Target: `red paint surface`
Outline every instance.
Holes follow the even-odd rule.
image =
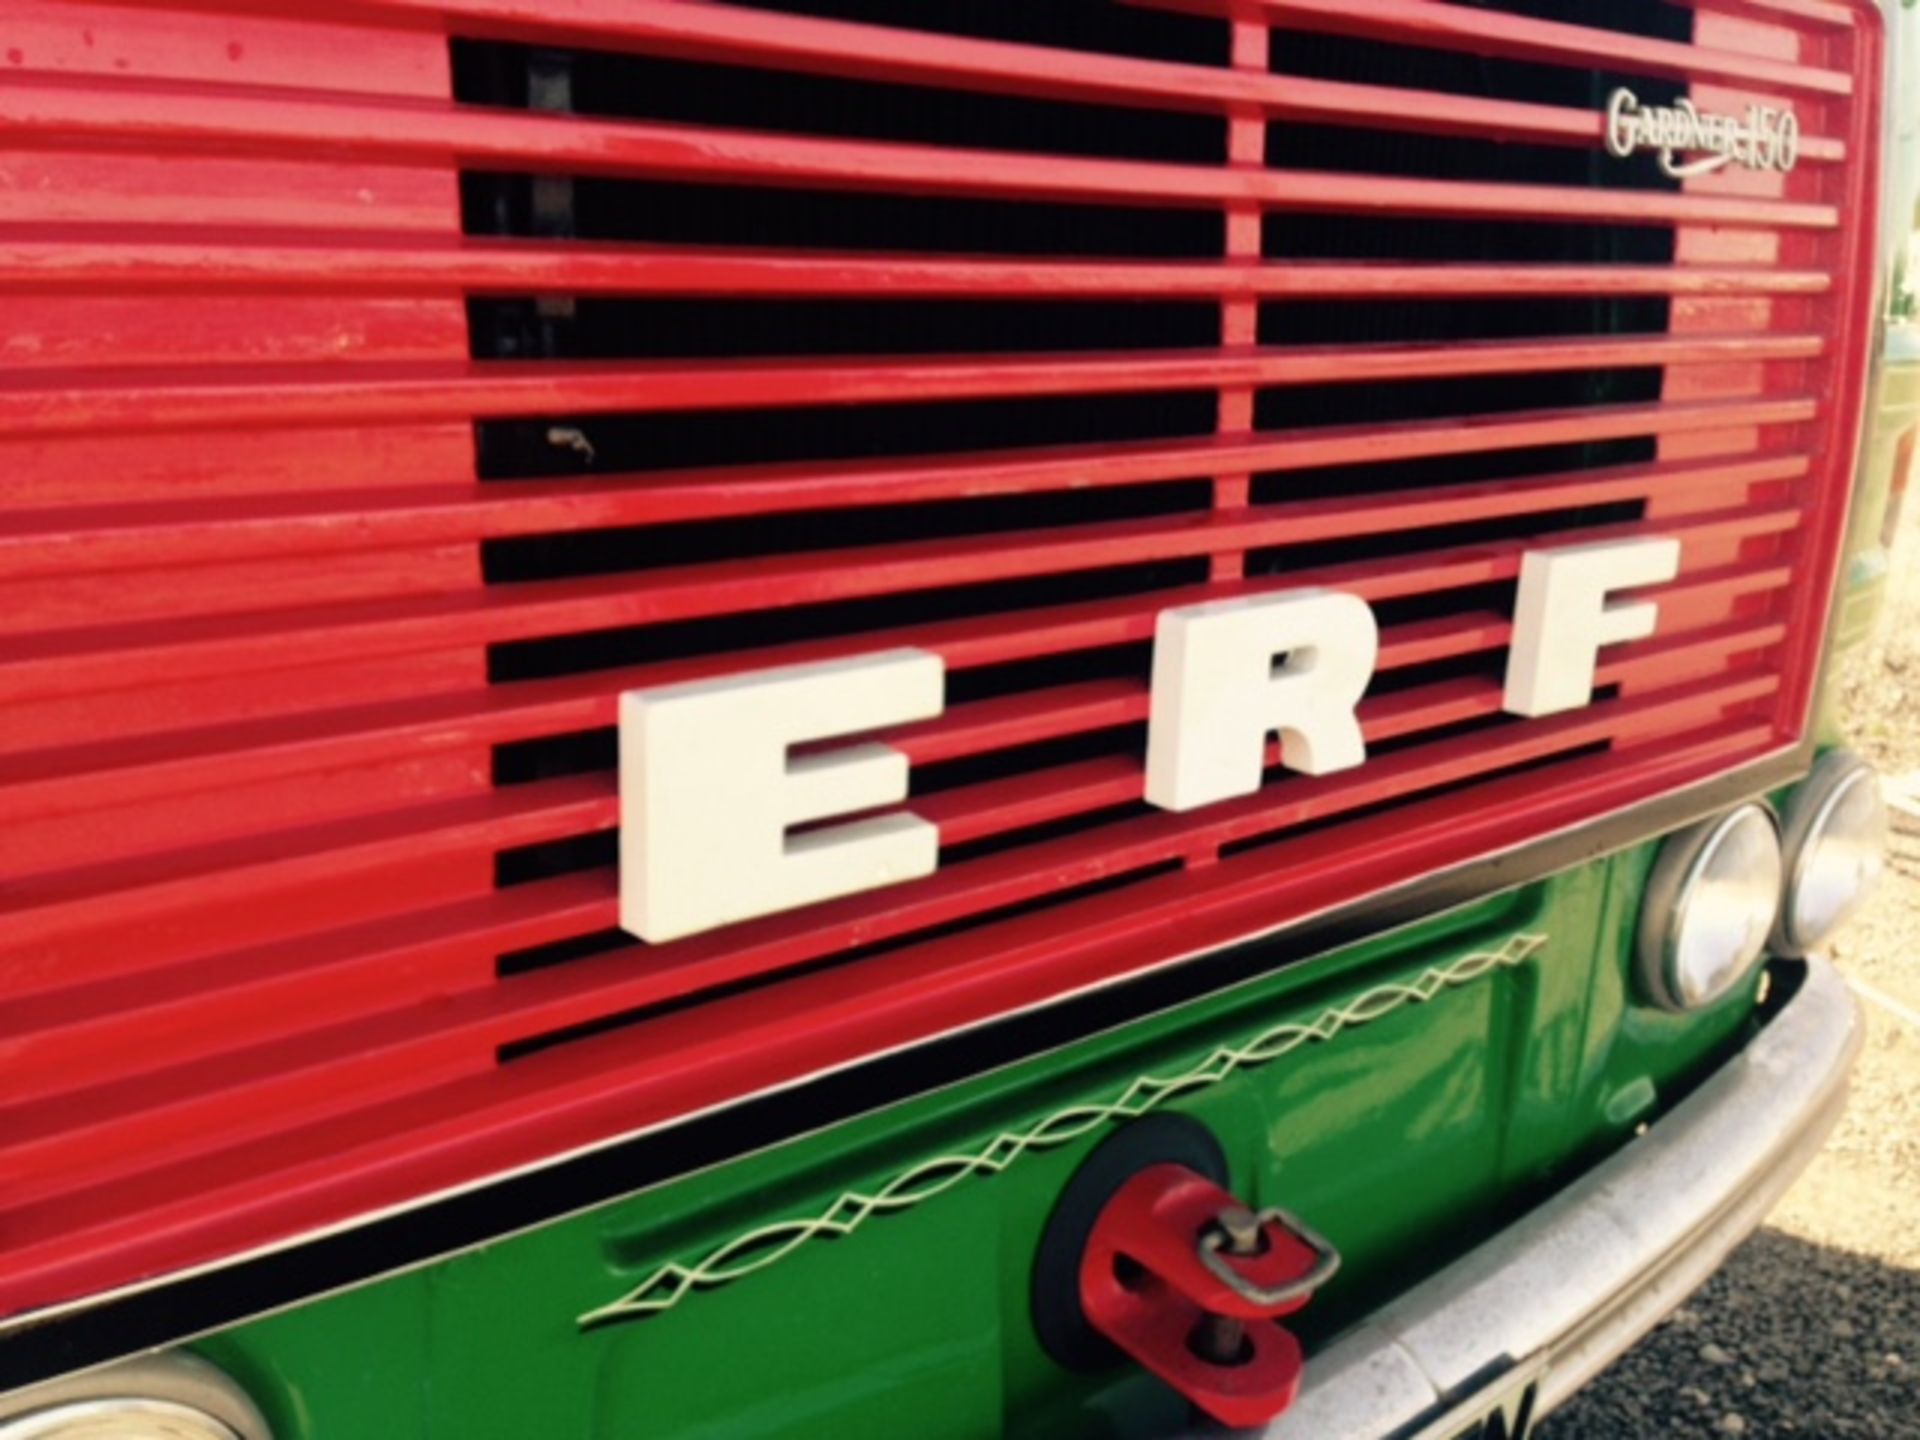
[[[1813,0],[1702,0],[1696,44],[1676,47],[1407,0],[1289,4],[1287,21],[1559,64],[1586,57],[1695,82],[1717,105],[1790,95],[1810,141],[1785,183],[1718,176],[1673,193],[1287,173],[1260,164],[1261,116],[1598,146],[1596,113],[1267,76],[1263,5],[1238,10],[1233,66],[1176,65],[653,0],[372,0],[295,15],[262,0],[213,9],[0,0],[14,60],[0,70],[0,282],[11,316],[0,359],[0,1313],[48,1305],[262,1247],[1144,970],[1714,774],[1796,740],[1805,721],[1851,471],[1863,362],[1877,108],[1878,39],[1868,7]],[[1578,713],[1456,736],[1444,728],[1498,710],[1490,678],[1422,679],[1366,702],[1369,739],[1400,743],[1359,770],[1314,780],[1273,770],[1259,795],[1183,815],[1140,810],[1140,756],[1089,751],[1013,780],[977,779],[915,800],[949,846],[1003,839],[922,881],[653,948],[635,942],[551,968],[501,975],[497,956],[613,926],[615,876],[601,869],[494,889],[503,849],[607,831],[618,818],[606,772],[492,787],[492,747],[609,726],[621,689],[912,643],[938,652],[953,672],[1147,641],[1162,607],[1317,582],[1371,599],[1460,594],[1457,613],[1385,626],[1382,673],[1502,648],[1507,616],[1474,587],[1511,583],[1527,540],[1439,541],[1409,558],[1349,560],[1248,579],[1248,550],[1523,517],[1614,501],[1645,501],[1650,519],[1555,536],[1679,535],[1684,556],[1655,637],[1602,658],[1616,696]],[[1176,165],[725,132],[464,108],[448,99],[449,32],[1226,116],[1230,164]],[[1218,260],[1171,262],[764,251],[461,239],[456,175],[461,165],[1224,209],[1227,241]],[[1204,351],[654,364],[479,364],[466,359],[466,295],[553,293],[697,296],[1186,299],[1219,304],[1222,344]],[[475,418],[1169,390],[1216,394],[1214,433],[1190,439],[480,484],[470,428]],[[486,539],[986,496],[1114,490],[1168,480],[1211,481],[1209,510],[501,586],[480,580]],[[511,684],[488,683],[487,645],[1182,557],[1206,578],[1149,594],[958,618]],[[1261,264],[1257,216],[1273,208],[1677,225],[1672,268]],[[1252,329],[1259,298],[1672,295],[1671,333],[1595,340],[1261,349]],[[1271,434],[1251,428],[1254,391],[1296,383],[1662,365],[1659,403]],[[1399,492],[1249,500],[1248,476],[1636,435],[1660,442],[1645,465]],[[1139,724],[1147,694],[1135,679],[1063,679],[888,735],[922,766]],[[773,983],[502,1063],[501,1049],[757,976]],[[993,913],[1102,881],[1133,884],[1010,919]],[[894,948],[818,973],[788,973],[883,940]],[[1104,823],[1045,839],[1025,827],[1106,815]]]
[[[1214,1183],[1181,1165],[1163,1164],[1139,1172],[1110,1199],[1095,1222],[1078,1270],[1080,1299],[1089,1325],[1221,1424],[1239,1428],[1258,1426],[1277,1417],[1294,1403],[1305,1371],[1298,1339],[1274,1323],[1301,1310],[1309,1296],[1275,1305],[1258,1304],[1208,1270],[1199,1258],[1197,1240],[1237,1201]],[[1279,1222],[1263,1222],[1259,1253],[1224,1261],[1247,1287],[1271,1292],[1300,1283],[1310,1275],[1317,1257],[1312,1247]],[[1196,1330],[1212,1316],[1240,1321],[1244,1355],[1230,1364],[1212,1363],[1193,1348]],[[1123,1260],[1130,1267],[1124,1284],[1120,1274]]]

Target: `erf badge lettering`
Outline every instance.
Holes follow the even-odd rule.
[[[909,765],[903,752],[879,742],[820,748],[818,742],[936,717],[943,711],[944,662],[927,650],[896,650],[625,693],[619,709],[621,926],[650,942],[664,942],[733,923],[927,876],[938,868],[937,826],[897,806],[908,797]],[[1334,590],[1298,589],[1162,611],[1156,620],[1143,798],[1163,810],[1186,811],[1256,792],[1262,784],[1268,737],[1279,736],[1283,768],[1315,776],[1353,768],[1367,758],[1357,710],[1375,670],[1378,624],[1364,599]],[[1503,697],[1506,712],[1536,718],[1589,704],[1600,646],[1652,635],[1658,612],[1653,601],[1613,601],[1613,592],[1669,581],[1679,572],[1679,541],[1653,538],[1529,551],[1522,559]]]

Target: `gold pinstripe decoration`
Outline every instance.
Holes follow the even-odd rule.
[[[1325,1043],[1411,1005],[1421,1004],[1528,961],[1547,943],[1545,935],[1517,934],[1496,950],[1469,953],[1407,981],[1378,985],[1306,1022],[1284,1022],[1240,1044],[1217,1047],[1190,1068],[1170,1077],[1140,1076],[1109,1102],[1074,1105],[1042,1118],[1024,1129],[1002,1132],[974,1154],[935,1156],[893,1177],[871,1193],[848,1190],[818,1215],[777,1221],[730,1239],[693,1263],[670,1262],[659,1267],[627,1295],[578,1317],[581,1326],[659,1315],[676,1307],[690,1294],[730,1284],[774,1266],[815,1239],[848,1236],[875,1217],[906,1211],[933,1199],[972,1177],[996,1175],[1025,1155],[1062,1147],[1100,1128],[1143,1116],[1176,1098],[1213,1087],[1237,1073],[1265,1066],[1310,1043]]]

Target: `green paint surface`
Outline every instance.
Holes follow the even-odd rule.
[[[1526,933],[1548,937],[1538,955],[1172,1100],[1221,1139],[1242,1197],[1295,1210],[1342,1248],[1347,1267],[1297,1326],[1312,1344],[1493,1231],[1547,1189],[1622,1141],[1735,1042],[1752,1009],[1750,992],[1686,1020],[1648,1011],[1634,996],[1627,947],[1650,846],[1291,967],[1210,998],[477,1249],[232,1329],[199,1346],[252,1390],[284,1440],[354,1437],[618,1437],[1148,1435],[1181,1427],[1183,1410],[1149,1380],[1068,1374],[1042,1353],[1031,1330],[1029,1280],[1038,1238],[1062,1186],[1111,1126],[962,1182],[840,1238],[814,1239],[753,1275],[689,1295],[662,1315],[583,1328],[577,1318],[630,1292],[663,1263],[687,1262],[768,1223],[825,1213],[845,1191],[869,1191],[936,1156],[975,1153],[1000,1134],[1075,1105],[1105,1103],[1142,1075],[1180,1075],[1216,1049],[1289,1022],[1306,1023],[1378,986],[1400,984]]]

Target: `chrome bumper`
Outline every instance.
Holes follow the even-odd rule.
[[[1862,1030],[1853,997],[1830,964],[1813,958],[1801,989],[1750,1045],[1642,1136],[1481,1247],[1374,1314],[1310,1361],[1302,1398],[1264,1433],[1268,1440],[1368,1440],[1421,1434],[1513,1365],[1544,1361],[1535,1414],[1558,1405],[1679,1305],[1758,1224],[1820,1148],[1844,1108],[1848,1074]]]

